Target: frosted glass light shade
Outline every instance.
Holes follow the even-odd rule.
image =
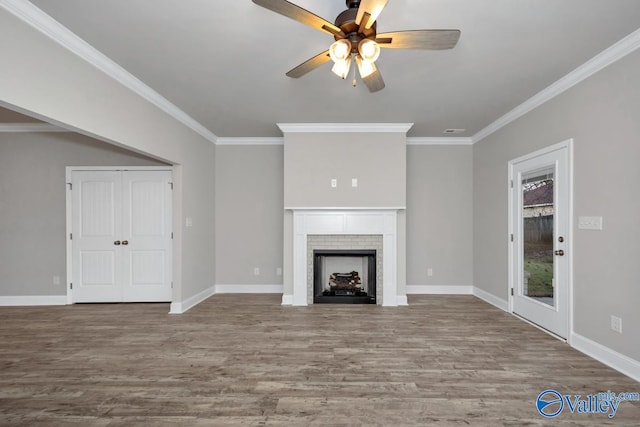
[[[365,78],[377,71],[377,68],[374,62],[364,59],[359,55],[356,56],[356,61],[359,71],[361,78]]]
[[[347,56],[345,60],[340,61],[336,62],[332,68],[332,72],[337,75],[343,79],[345,79],[348,75],[350,69],[351,63],[351,56]]]
[[[358,47],[358,51],[361,57],[366,61],[375,62],[378,58],[380,54],[380,48],[378,44],[374,40],[368,39],[364,39],[360,41]]]
[[[335,42],[331,45],[329,50],[329,54],[332,60],[336,63],[346,60],[351,54],[351,44],[347,39],[342,39]]]

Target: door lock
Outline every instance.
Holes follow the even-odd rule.
[[[562,250],[557,250],[553,253],[555,253],[555,255],[560,256],[564,256],[564,251]]]

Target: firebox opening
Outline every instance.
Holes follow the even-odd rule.
[[[314,250],[314,303],[355,304],[376,304],[376,250]]]

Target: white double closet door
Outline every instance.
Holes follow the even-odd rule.
[[[120,170],[76,171],[71,172],[71,242],[72,302],[169,302],[172,298],[171,280],[172,252],[171,225],[172,221],[171,170]]]

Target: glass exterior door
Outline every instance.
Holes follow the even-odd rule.
[[[567,256],[570,218],[570,143],[563,143],[514,160],[510,162],[511,200],[511,213],[510,282],[512,289],[512,310],[516,314],[563,338],[567,338],[569,325],[569,301],[570,257]]]
[[[523,232],[522,241],[523,273],[523,294],[538,301],[555,307],[554,290],[554,219],[555,207],[554,192],[555,172],[553,167],[537,171],[523,174],[520,181],[522,196],[522,206],[521,217]]]

